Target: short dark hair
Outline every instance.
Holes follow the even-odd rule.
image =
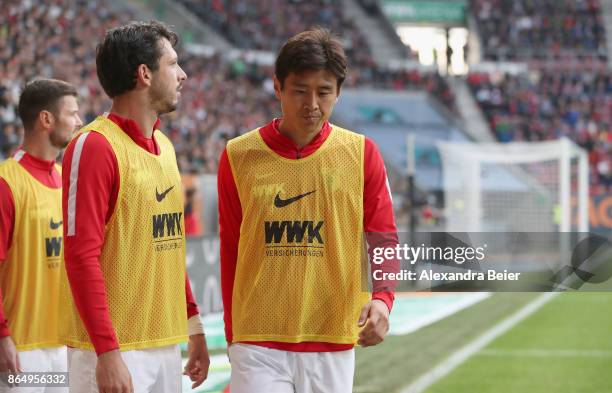
[[[25,131],[29,131],[33,126],[37,117],[41,111],[46,110],[57,115],[59,101],[64,97],[69,95],[77,97],[77,92],[74,86],[67,82],[61,80],[44,78],[46,79],[37,79],[26,84],[20,96],[18,106],[18,112],[24,127]]]
[[[152,21],[148,22],[133,22],[107,31],[105,37],[98,45],[96,51],[96,62],[98,79],[107,95],[112,98],[134,89],[136,85],[136,72],[139,65],[144,64],[154,72],[158,69],[162,51],[161,39],[166,38],[174,48],[178,42],[178,35],[162,22]]]
[[[281,48],[275,63],[275,74],[282,88],[285,80],[290,73],[299,73],[304,71],[325,69],[332,73],[337,79],[337,88],[339,90],[347,75],[347,58],[341,43],[329,30],[317,27],[298,34],[290,38]]]

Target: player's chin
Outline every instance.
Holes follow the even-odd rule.
[[[167,100],[167,104],[171,105],[175,107],[177,105],[181,98],[181,92],[179,91],[175,91],[174,94],[169,95],[168,99]]]
[[[72,134],[68,135],[55,135],[51,137],[51,144],[55,147],[59,149],[64,149],[68,145],[72,138]]]
[[[68,145],[70,141],[71,140],[65,140],[60,142],[56,144],[55,143],[55,147],[61,149],[65,149]]]
[[[161,108],[158,112],[159,115],[173,112],[177,109],[178,105],[178,101],[175,100],[174,102],[169,102]]]

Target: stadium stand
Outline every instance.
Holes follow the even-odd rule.
[[[483,53],[485,58],[491,60],[524,60],[554,58],[562,59],[575,57],[607,59],[604,24],[599,0],[562,1],[552,0],[519,0],[515,1],[495,0],[472,0],[471,5],[471,12],[475,16],[480,35],[483,39]]]
[[[0,15],[0,35],[7,38],[0,41],[0,155],[6,156],[19,145],[21,128],[16,111],[17,100],[21,88],[29,80],[38,76],[60,78],[75,84],[79,88],[81,113],[86,122],[108,109],[110,103],[98,83],[95,71],[95,37],[101,36],[105,30],[135,18],[128,10],[111,8],[108,1],[90,2],[72,0],[24,2],[10,0]],[[163,117],[162,127],[170,136],[175,144],[180,168],[183,172],[198,173],[216,173],[218,158],[227,140],[266,122],[270,117],[278,115],[278,105],[273,94],[272,67],[248,63],[243,58],[231,59],[218,52],[208,59],[180,50],[180,61],[189,78],[183,90],[183,102],[175,113]],[[444,79],[435,73],[425,73],[415,70],[382,70],[371,63],[368,67],[353,67],[344,86],[372,87],[397,90],[412,89],[425,90],[454,112],[454,97]],[[336,2],[330,2],[319,13],[321,18],[341,12]],[[342,25],[337,28],[342,32],[351,31],[349,27]],[[285,34],[292,34],[294,30],[288,30]],[[90,15],[99,16],[91,20]],[[261,10],[257,6],[253,12]]]
[[[523,60],[529,65],[528,71],[516,74],[500,72],[472,72],[466,79],[495,136],[500,142],[549,140],[566,136],[589,151],[591,194],[609,193],[612,189],[612,75],[605,65],[606,53],[604,25],[599,0],[558,2],[541,0],[506,2],[493,0],[472,0],[471,8],[478,21],[485,57],[490,60]]]
[[[236,46],[243,49],[262,50],[276,52],[288,38],[315,25],[326,26],[343,38],[345,48],[353,66],[366,67],[373,65],[372,54],[362,33],[354,23],[345,17],[342,7],[342,2],[337,0],[297,1],[271,0],[252,2],[240,0],[216,0],[206,1],[180,0],[184,5],[195,13],[205,22],[214,28]]]
[[[575,141],[590,152],[592,192],[596,194],[612,190],[612,79],[609,72],[575,72],[561,73],[537,73],[513,75],[509,74],[493,75],[481,73],[471,73],[468,78],[469,85],[488,120],[491,128],[501,142],[519,141],[535,141],[556,139],[565,136]]]
[[[16,110],[19,93],[26,82],[36,77],[53,77],[71,82],[78,88],[81,114],[85,119],[89,120],[109,104],[96,79],[94,50],[92,37],[99,37],[107,29],[130,20],[128,15],[112,11],[103,2],[91,3],[84,1],[65,3],[50,0],[30,1],[8,0],[0,7],[0,88],[0,154],[7,155],[19,143],[21,128]]]

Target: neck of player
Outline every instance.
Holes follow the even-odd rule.
[[[142,95],[130,94],[126,94],[114,98],[110,112],[124,118],[130,119],[137,123],[142,134],[147,138],[151,138],[153,133],[153,127],[157,121],[158,115],[156,111],[150,108],[148,97]]]
[[[292,140],[296,146],[298,150],[302,149],[309,144],[316,135],[321,131],[322,125],[311,130],[309,130],[298,127],[293,126],[290,124],[283,118],[280,122],[278,126],[278,131]]]
[[[60,149],[52,145],[50,141],[44,139],[49,137],[43,133],[33,133],[25,137],[22,145],[22,149],[30,155],[41,160],[48,161],[55,161],[59,153]]]

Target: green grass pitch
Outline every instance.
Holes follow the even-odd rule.
[[[475,354],[448,375],[432,385],[425,393],[511,393],[583,392],[587,393],[612,392],[612,293],[565,293],[556,297]],[[409,335],[389,337],[378,347],[357,350],[354,393],[388,393],[399,392],[413,381],[539,295],[535,293],[499,293],[471,307]]]

